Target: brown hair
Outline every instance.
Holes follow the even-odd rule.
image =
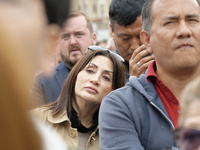
[[[73,101],[76,106],[77,106],[77,103],[75,97],[75,84],[78,73],[82,70],[83,70],[86,65],[96,56],[101,55],[107,57],[112,61],[113,65],[113,73],[112,88],[113,90],[122,87],[125,83],[125,68],[123,64],[114,55],[107,51],[102,50],[99,50],[95,51],[90,51],[79,60],[70,72],[66,80],[60,95],[58,99],[54,103],[50,104],[51,107],[49,108],[53,110],[53,116],[55,117],[61,114],[66,110],[67,110],[69,117],[71,112]]]
[[[83,12],[77,11],[73,11],[69,12],[68,18],[71,18],[79,16],[84,16],[86,20],[87,24],[87,26],[91,34],[94,32],[92,22],[90,18],[85,14]]]

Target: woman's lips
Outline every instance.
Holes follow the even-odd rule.
[[[90,87],[85,87],[86,90],[90,93],[94,94],[98,94],[98,92],[96,88]]]

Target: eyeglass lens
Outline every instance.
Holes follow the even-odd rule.
[[[200,143],[200,131],[192,129],[181,129],[175,132],[175,137],[177,142],[178,148],[179,146],[180,150],[195,150],[199,147]]]

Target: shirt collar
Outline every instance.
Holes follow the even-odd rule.
[[[153,63],[152,61],[148,67],[146,77],[147,81],[150,82],[155,78],[159,78],[158,77],[156,73],[156,64],[154,59]]]
[[[56,117],[53,117],[51,109],[48,114],[48,118],[47,116],[48,121],[52,123],[52,124],[56,124],[61,123],[67,121],[69,122],[69,119],[65,110],[63,113]]]

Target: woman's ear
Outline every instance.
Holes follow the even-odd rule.
[[[150,53],[152,53],[151,43],[150,42],[150,38],[151,36],[149,32],[145,30],[142,30],[140,33],[140,38],[143,44],[146,46]]]

